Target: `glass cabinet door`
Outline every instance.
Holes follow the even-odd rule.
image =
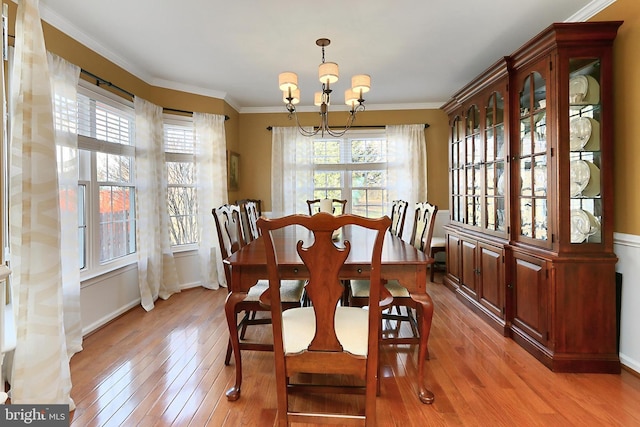
[[[549,198],[547,187],[549,172],[547,168],[548,155],[547,151],[546,124],[547,119],[546,104],[546,82],[543,76],[537,72],[532,72],[525,79],[519,97],[520,121],[517,165],[520,182],[516,185],[519,189],[519,213],[520,223],[516,225],[519,229],[518,234],[523,237],[537,241],[549,241]]]
[[[570,199],[570,240],[572,244],[600,243],[602,239],[601,227],[603,211],[600,190],[601,185],[600,172],[601,165],[600,128],[601,105],[600,100],[600,61],[596,58],[569,59],[569,141],[570,175],[568,192]]]
[[[485,175],[484,202],[485,213],[484,228],[494,231],[506,231],[505,192],[509,192],[506,187],[505,162],[506,155],[505,136],[505,124],[504,97],[499,92],[495,92],[490,95],[485,109],[486,113],[484,130],[485,136],[485,151],[484,155]]]
[[[468,109],[466,117],[465,147],[465,167],[464,165],[466,188],[465,194],[466,216],[464,223],[477,227],[481,226],[481,217],[482,211],[480,202],[481,200],[481,185],[482,177],[481,173],[482,155],[483,147],[480,132],[480,110],[474,105]]]
[[[451,126],[450,156],[451,156],[450,162],[451,166],[450,174],[451,198],[451,220],[457,222],[464,222],[463,196],[465,193],[463,189],[464,183],[464,176],[462,175],[464,171],[464,121],[460,116],[456,116],[453,120]]]

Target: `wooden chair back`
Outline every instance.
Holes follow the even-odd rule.
[[[223,259],[227,258],[245,245],[245,243],[242,232],[240,211],[239,206],[234,205],[225,204],[211,210],[215,222],[221,254]],[[228,265],[224,263],[226,282],[231,283],[231,273]]]
[[[346,213],[346,209],[347,199],[331,199],[332,202],[333,212],[335,214],[341,215]],[[312,214],[318,213],[321,199],[315,199],[311,200],[307,200],[308,210],[309,215],[314,215]],[[336,207],[340,207],[340,212],[336,213]]]
[[[248,202],[252,202],[256,205],[257,215],[258,217],[262,216],[262,212],[261,201],[260,199],[240,199],[233,202],[237,205],[241,207],[241,211],[242,209],[243,204],[244,204]]]
[[[269,324],[271,320],[266,316],[256,316],[256,312],[267,312],[271,310],[262,304],[259,299],[261,294],[268,291],[268,283],[265,279],[251,283],[251,287],[243,298],[231,298],[235,294],[230,294],[225,307],[225,314],[229,325],[237,324],[235,330],[230,329],[230,337],[225,358],[225,365],[229,365],[232,354],[232,341],[236,342],[238,350],[267,351],[272,351],[273,347],[270,343],[259,340],[246,339],[247,326]],[[246,245],[242,231],[240,206],[226,204],[211,210],[215,221],[222,258],[227,258]],[[283,293],[282,302],[283,309],[300,306],[304,289],[304,280],[288,280],[283,282],[282,289]],[[223,263],[228,292],[231,291],[232,270],[229,264]],[[240,389],[235,387],[226,392],[228,400],[236,400],[240,394]],[[241,358],[239,353],[234,356],[236,361],[237,378],[242,378]],[[242,318],[238,322],[238,315],[244,311]],[[241,280],[251,280],[251,278],[245,278],[241,276]]]
[[[428,253],[429,251],[434,228],[436,213],[437,215],[438,207],[427,202],[420,202],[416,204],[414,223],[410,242],[415,248]]]
[[[418,343],[422,340],[427,341],[428,335],[420,336],[419,331],[418,320],[417,316],[425,314],[418,312],[418,306],[402,283],[396,280],[390,280],[385,285],[393,298],[388,311],[383,312],[382,319],[388,321],[396,321],[395,328],[389,327],[383,331],[382,344],[409,344]],[[416,249],[428,252],[434,228],[435,218],[438,207],[427,202],[420,202],[415,204],[415,215],[410,242]],[[349,304],[355,306],[364,306],[369,304],[369,282],[362,280],[351,281],[351,293],[349,297]],[[411,337],[400,336],[400,322],[409,322],[412,333]],[[402,313],[401,307],[405,307],[405,313]],[[429,325],[432,320],[429,316]],[[385,322],[390,326],[390,322]]]
[[[371,219],[353,215],[334,216],[327,213],[319,213],[313,216],[295,215],[274,219],[259,218],[257,225],[261,228],[266,251],[269,280],[269,301],[263,301],[271,306],[274,346],[279,425],[285,426],[292,422],[329,422],[339,424],[340,415],[346,417],[343,424],[353,425],[355,419],[363,425],[375,425],[379,341],[381,322],[381,310],[365,310],[355,307],[345,307],[338,304],[343,295],[343,286],[340,277],[340,271],[351,250],[358,242],[335,242],[332,237],[333,231],[341,227],[362,227],[376,231],[375,239],[371,249],[371,269],[370,276],[372,300],[379,300],[382,284],[380,269],[384,236],[391,222],[390,217]],[[308,393],[314,385],[294,383],[291,379],[296,373],[350,375],[366,379],[362,391],[365,395],[365,414],[328,414],[315,411],[307,412],[296,412],[289,409],[287,393],[298,387]],[[280,251],[288,250],[275,243],[274,234],[280,229],[293,226],[306,228],[311,233],[307,241],[290,239],[309,273],[306,291],[311,301],[311,307],[295,308],[282,312],[280,301],[281,268],[278,263]],[[364,354],[353,354],[354,337],[345,338],[345,332],[367,340],[359,343],[364,347]],[[353,383],[348,390],[344,385],[333,393],[353,393]],[[328,393],[327,387],[321,387],[321,392]]]
[[[408,207],[408,202],[403,200],[394,200],[392,203],[391,219],[392,223],[390,228],[390,232],[396,236],[402,238],[407,209]]]
[[[260,236],[260,232],[257,226],[257,219],[262,215],[261,206],[261,201],[254,199],[243,199],[236,202],[240,209],[244,236],[244,240],[248,243],[256,239]]]

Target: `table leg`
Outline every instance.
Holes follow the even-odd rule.
[[[418,378],[419,398],[422,403],[427,404],[433,403],[435,398],[434,394],[426,388],[424,381],[424,363],[427,356],[428,348],[428,340],[432,323],[433,311],[433,302],[429,294],[425,293],[411,295],[412,299],[418,304],[419,316],[419,335],[420,333],[418,360]]]
[[[234,356],[236,377],[234,386],[227,390],[226,396],[229,401],[234,401],[240,399],[240,394],[242,379],[242,366],[237,324],[237,319],[236,308],[237,304],[243,301],[246,296],[246,292],[230,292],[227,297],[225,304],[225,311],[229,332],[231,347]]]

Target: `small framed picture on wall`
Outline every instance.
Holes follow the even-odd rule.
[[[232,151],[228,151],[228,156],[227,154],[228,162],[228,191],[238,191],[239,187],[239,165],[240,155]]]

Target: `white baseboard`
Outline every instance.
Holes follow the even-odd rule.
[[[631,358],[628,357],[622,353],[620,353],[619,356],[621,364],[639,374],[640,374],[640,362]]]
[[[620,322],[620,351],[619,356],[622,365],[640,373],[640,336],[635,332],[636,326],[640,321],[640,313],[637,309],[640,304],[640,287],[637,279],[640,275],[640,236],[621,233],[614,233],[614,251],[619,259],[615,270],[622,275],[622,288]]]
[[[93,322],[89,325],[83,326],[82,334],[85,336],[98,329],[114,319],[128,311],[137,306],[141,304],[141,299],[136,300],[138,301],[133,301],[117,310],[112,312]]]

